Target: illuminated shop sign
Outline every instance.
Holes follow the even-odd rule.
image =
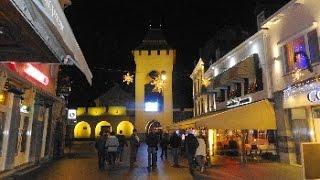
[[[28,63],[25,69],[24,68],[24,72],[34,79],[38,81],[39,82],[44,85],[48,85],[49,83],[49,78],[44,74],[40,71],[30,64]]]
[[[75,120],[77,116],[76,115],[77,112],[76,109],[69,109],[68,112],[68,119],[74,120],[74,118]]]
[[[231,108],[243,105],[248,104],[252,102],[252,98],[250,97],[247,97],[243,98],[238,98],[232,99],[228,101],[227,102],[227,108]]]
[[[310,92],[309,92],[307,96],[308,100],[311,102],[320,102],[320,90],[314,90]]]

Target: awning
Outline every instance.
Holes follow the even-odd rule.
[[[199,118],[195,118],[197,127],[204,127],[216,129],[276,129],[276,122],[274,109],[271,103],[267,100],[263,100],[258,102],[257,102],[232,109],[219,113],[201,117]]]
[[[49,5],[56,5],[55,14],[56,12],[59,16],[59,22],[55,21],[54,17],[50,16],[49,13],[51,9],[47,9],[51,7],[46,7],[36,0],[32,1],[45,18],[49,26],[52,31],[57,37],[57,38],[62,44],[62,45],[69,54],[64,58],[71,60],[72,62],[73,60],[73,64],[78,67],[83,74],[84,74],[90,85],[92,84],[92,74],[88,66],[84,56],[80,47],[69,24],[67,19],[64,14],[62,10],[59,6],[59,2],[53,2]],[[61,23],[60,25],[64,28],[59,28],[59,23]]]
[[[185,129],[192,128],[196,128],[196,121],[192,119],[190,120],[186,120],[181,122],[175,123],[169,126],[169,129],[172,130]]]

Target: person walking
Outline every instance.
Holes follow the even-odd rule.
[[[138,130],[134,129],[132,135],[131,134],[129,141],[130,139],[130,167],[133,167],[135,162],[136,162],[136,160],[138,148],[140,144],[140,140],[138,136],[137,135],[137,131]]]
[[[158,138],[154,128],[151,128],[151,130],[147,136],[146,139],[146,143],[148,147],[147,149],[148,155],[148,170],[155,169],[157,165],[156,164],[156,153],[158,145]]]
[[[110,138],[109,136],[106,142],[106,146],[105,144],[108,153],[109,163],[110,166],[113,167],[114,167],[115,163],[116,155],[117,157],[117,152],[119,144],[117,137],[116,137],[114,132],[111,132],[110,134]]]
[[[164,155],[166,160],[168,156],[167,155],[167,148],[169,144],[169,137],[168,133],[164,133],[161,139],[160,144],[161,150],[161,154],[160,156],[162,160]]]
[[[107,134],[105,132],[101,131],[100,130],[99,136],[97,138],[95,143],[95,147],[98,153],[98,165],[100,170],[103,170],[105,167],[105,158],[106,160],[105,155],[106,155],[105,150],[105,146],[107,138]]]
[[[122,130],[120,130],[118,135],[117,136],[119,143],[117,154],[117,160],[120,162],[122,162],[122,156],[124,148],[125,145],[127,147],[128,146],[126,140],[125,136],[121,133],[123,133]]]
[[[178,161],[181,144],[181,140],[182,141],[179,135],[175,132],[174,132],[170,138],[170,146],[172,151],[173,157],[173,167],[180,167],[179,165],[179,161]]]
[[[190,130],[189,129],[188,134],[185,139],[185,144],[187,157],[189,166],[189,170],[192,175],[193,175],[194,166],[195,166],[194,162],[194,158],[196,151],[196,150],[199,145],[197,139],[192,132],[192,130]]]
[[[200,167],[200,172],[203,173],[205,169],[205,165],[206,159],[207,149],[205,141],[203,135],[200,133],[197,138],[198,143],[199,145],[197,149],[196,150],[195,157],[196,155],[196,161],[197,163]]]

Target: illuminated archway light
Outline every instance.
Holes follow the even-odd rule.
[[[48,85],[49,83],[49,78],[44,74],[29,63],[27,63],[26,68],[25,67],[24,72],[30,76],[31,77],[39,82],[44,85]]]
[[[74,137],[77,138],[90,138],[91,132],[91,128],[89,124],[90,123],[84,122],[86,121],[82,121],[78,123],[77,124],[74,129]]]
[[[128,121],[122,121],[118,124],[117,129],[117,133],[118,135],[121,129],[123,133],[123,135],[125,135],[127,137],[131,136],[133,131],[134,127],[132,123]]]

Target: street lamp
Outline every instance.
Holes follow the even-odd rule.
[[[162,71],[160,77],[161,80],[163,81],[167,80],[167,77],[165,71]]]

